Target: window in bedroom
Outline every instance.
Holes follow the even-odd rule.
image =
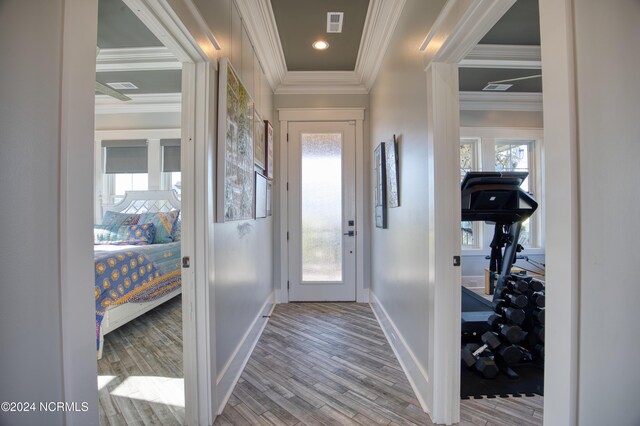
[[[106,140],[101,142],[104,150],[104,169],[106,180],[106,203],[111,204],[117,203],[122,200],[126,192],[130,190],[147,190],[149,185],[148,182],[148,150],[146,140],[126,140],[108,141]]]
[[[165,189],[171,189],[175,191],[179,198],[181,194],[181,172],[180,139],[162,139],[160,142],[162,149],[162,187]]]
[[[467,172],[480,170],[479,166],[480,160],[479,151],[480,143],[480,139],[472,139],[467,138],[461,139],[460,152],[460,181],[462,182]],[[481,222],[475,222],[463,221],[461,224],[461,239],[463,248],[479,248],[481,240],[480,234],[481,230]]]
[[[532,193],[535,197],[537,192],[536,183],[535,146],[535,141],[531,140],[519,140],[497,139],[495,146],[495,171],[524,171],[529,172],[529,176],[521,186],[525,191]],[[519,242],[524,246],[531,247],[538,247],[537,228],[537,213],[526,221],[523,224]]]

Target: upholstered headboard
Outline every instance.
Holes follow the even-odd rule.
[[[146,191],[127,191],[123,200],[119,203],[112,205],[107,205],[103,206],[103,212],[108,210],[125,213],[165,212],[175,209],[181,209],[180,201],[173,190],[148,190]]]

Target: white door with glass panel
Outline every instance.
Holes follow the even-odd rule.
[[[347,122],[289,122],[288,165],[288,205],[289,301],[356,301],[356,276],[355,269],[356,252],[355,159],[355,124]]]

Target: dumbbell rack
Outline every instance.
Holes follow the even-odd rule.
[[[545,283],[537,279],[527,276],[511,274],[506,276],[500,289],[496,292],[493,304],[494,313],[489,318],[487,322],[491,330],[484,333],[481,338],[482,346],[477,343],[468,343],[462,350],[462,360],[465,367],[474,369],[485,378],[490,379],[495,378],[499,371],[514,379],[519,377],[514,368],[523,363],[534,364],[542,369],[544,363]]]

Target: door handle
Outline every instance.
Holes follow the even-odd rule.
[[[348,231],[348,232],[343,234],[343,235],[352,237],[355,236],[355,231],[351,230],[352,231]]]

